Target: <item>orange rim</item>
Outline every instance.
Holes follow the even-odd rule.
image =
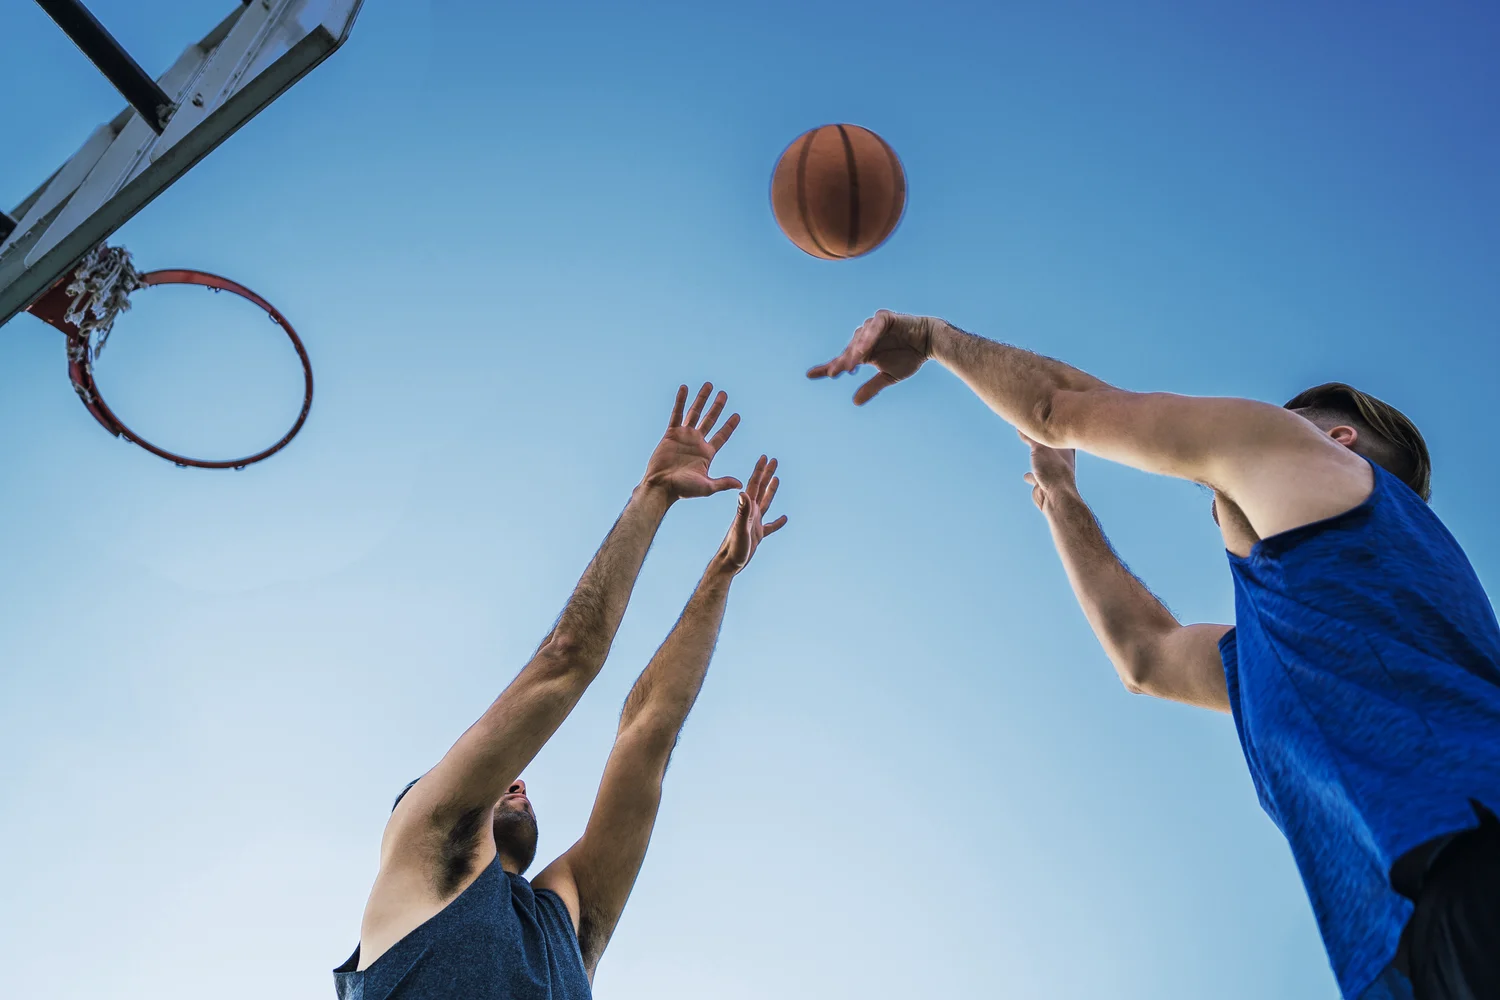
[[[70,324],[62,324],[37,309],[32,310],[68,334],[69,378],[86,407],[107,430],[178,466],[211,469],[241,469],[269,458],[287,446],[300,431],[307,420],[313,400],[314,382],[311,363],[304,345],[292,326],[278,310],[255,292],[227,278],[205,272],[186,269],[163,269],[141,274],[141,287],[170,284],[198,285],[217,291],[231,292],[262,308],[287,336],[297,354],[304,373],[304,397],[299,414],[290,429],[272,446],[249,456],[227,460],[201,460],[173,453],[151,443],[134,432],[118,418],[103,399],[95,382],[87,338]]]

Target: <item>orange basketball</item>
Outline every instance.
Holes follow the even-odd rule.
[[[810,255],[824,259],[847,259],[871,252],[891,235],[903,214],[906,198],[905,174],[900,161],[889,145],[874,132],[854,124],[825,125],[804,133],[784,151],[774,171],[771,186],[772,208],[780,228],[793,243]]]

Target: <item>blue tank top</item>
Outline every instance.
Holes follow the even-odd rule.
[[[506,872],[497,857],[469,886],[438,913],[396,943],[363,972],[358,972],[359,949],[333,973],[338,1000],[589,1000],[591,992],[573,924],[562,900],[549,890],[535,891],[524,877]]]
[[[1244,558],[1229,554],[1236,599],[1236,626],[1220,643],[1233,718],[1261,805],[1289,841],[1343,995],[1350,999],[1400,994],[1390,965],[1413,906],[1391,886],[1390,868],[1401,855],[1435,838],[1478,825],[1473,803],[1500,805],[1500,632],[1492,606],[1462,550],[1428,506],[1400,480],[1374,465],[1374,488],[1365,502],[1343,514],[1264,539]]]

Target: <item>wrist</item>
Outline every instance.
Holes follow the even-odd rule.
[[[952,357],[954,345],[958,338],[964,334],[961,330],[944,320],[934,317],[928,317],[925,321],[924,337],[926,357],[946,364],[947,359]]]
[[[1088,508],[1077,488],[1076,483],[1069,483],[1062,486],[1051,486],[1044,488],[1044,497],[1043,512],[1050,517],[1063,518],[1073,515],[1080,511],[1087,512]]]
[[[720,550],[710,561],[704,572],[701,585],[707,587],[727,587],[742,567],[733,565],[724,551]]]
[[[653,510],[658,510],[663,514],[677,499],[666,485],[648,478],[642,480],[632,492],[632,502],[641,504]]]

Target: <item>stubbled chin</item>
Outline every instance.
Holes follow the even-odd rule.
[[[493,829],[497,850],[520,865],[523,870],[528,867],[534,858],[538,841],[538,829],[534,818],[523,809],[507,809],[502,813],[497,813]]]

